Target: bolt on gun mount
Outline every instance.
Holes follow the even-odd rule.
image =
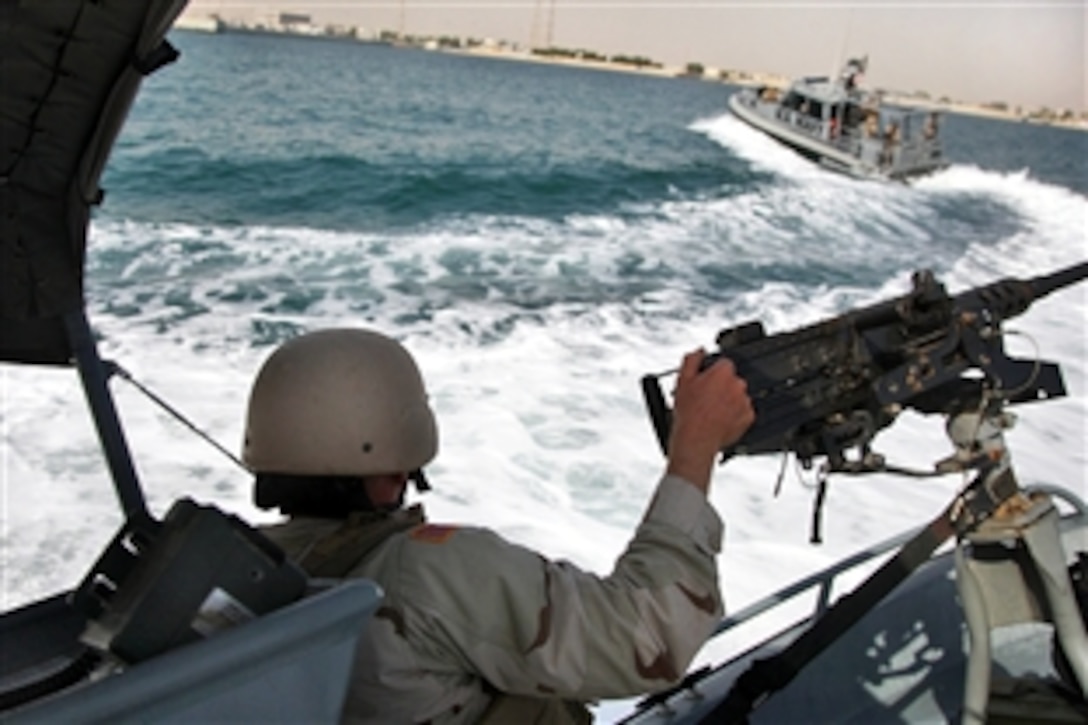
[[[1022,314],[1037,299],[1088,277],[1088,261],[1050,274],[1026,280],[1006,279],[950,296],[929,270],[915,272],[910,293],[802,328],[768,336],[758,321],[722,331],[717,338],[718,351],[704,359],[704,369],[722,357],[730,359],[747,385],[756,415],[753,425],[736,444],[722,451],[723,461],[736,454],[793,452],[807,469],[816,457],[825,456],[829,472],[863,472],[883,469],[883,458],[870,454],[869,445],[876,433],[890,425],[904,408],[950,415],[979,407],[984,395],[1013,404],[1064,396],[1065,390],[1059,366],[1045,361],[1012,359],[1005,352],[1001,321]],[[659,379],[664,374],[649,374],[641,379],[644,396],[661,449],[666,452],[671,416]],[[858,462],[847,461],[846,452],[856,448],[862,453]]]

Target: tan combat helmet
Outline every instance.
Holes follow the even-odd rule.
[[[357,476],[401,472],[416,472],[437,453],[437,428],[417,365],[409,353],[396,341],[379,333],[358,329],[332,329],[303,334],[282,345],[263,363],[250,394],[242,459],[252,472],[317,476]]]

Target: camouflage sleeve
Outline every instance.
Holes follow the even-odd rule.
[[[418,574],[406,588],[423,638],[435,645],[426,658],[433,659],[446,651],[457,661],[446,664],[477,673],[497,688],[509,693],[583,700],[632,696],[661,688],[680,678],[722,615],[715,558],[721,547],[722,523],[701,492],[679,478],[663,478],[634,537],[608,576],[601,577],[562,561],[550,561],[483,529],[460,529],[435,552],[422,553],[423,541],[402,552],[416,561],[400,563]]]

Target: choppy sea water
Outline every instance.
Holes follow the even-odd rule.
[[[147,80],[105,174],[106,201],[93,220],[87,275],[88,308],[105,356],[117,361],[228,448],[238,450],[249,380],[275,344],[301,331],[330,326],[373,326],[401,339],[415,353],[428,382],[441,429],[441,452],[428,472],[435,489],[424,500],[432,519],[490,525],[509,538],[604,573],[622,550],[663,467],[637,383],[644,373],[672,368],[686,350],[712,344],[718,329],[757,319],[777,332],[908,291],[911,271],[931,267],[952,292],[1005,277],[1043,274],[1088,258],[1088,133],[949,115],[944,125],[950,169],[907,186],[859,182],[820,171],[737,122],[725,109],[730,86],[305,39],[177,32],[181,60]],[[3,601],[7,608],[73,586],[121,521],[77,380],[72,372],[0,367]],[[734,610],[804,574],[932,518],[961,484],[961,479],[832,478],[821,546],[808,545],[813,476],[788,466],[782,492],[774,496],[781,458],[734,459],[717,472],[712,498],[728,527],[720,569],[728,606]],[[1053,294],[1010,323],[1012,351],[1061,363],[1070,396],[1017,410],[1019,423],[1008,435],[1020,481],[1056,483],[1086,496],[1085,296],[1084,285]],[[214,503],[256,521],[271,518],[250,505],[248,476],[120,380],[113,386],[151,508],[159,515],[180,495]],[[924,468],[950,453],[940,420],[907,414],[876,443],[893,463]]]

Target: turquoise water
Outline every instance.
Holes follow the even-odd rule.
[[[155,235],[91,253],[90,290],[114,315],[140,316],[159,303],[169,311],[154,317],[159,329],[232,303],[274,318],[308,314],[325,302],[400,322],[432,321],[436,310],[457,310],[475,319],[480,305],[503,313],[484,338],[502,337],[518,319],[541,320],[541,310],[615,304],[647,317],[685,318],[693,306],[728,303],[767,284],[876,286],[918,264],[946,270],[973,244],[986,246],[1031,226],[1020,205],[967,185],[948,193],[928,180],[913,187],[891,187],[834,178],[807,168],[802,176],[768,159],[780,158],[723,111],[731,86],[302,38],[176,32],[183,60],[147,81],[104,177],[108,200],[96,217],[103,237],[111,237],[119,224],[173,228],[165,251]],[[1083,195],[1088,188],[1086,133],[952,116],[944,123],[953,176],[977,169]],[[298,329],[290,319],[262,319],[253,323],[253,340],[264,345]],[[299,237],[326,237],[334,242],[283,247]],[[216,289],[194,290],[210,275],[218,275]],[[139,281],[159,283],[140,292]]]
[[[710,142],[684,129],[693,118],[720,110],[725,90],[701,84],[439,54],[381,46],[240,35],[206,36],[177,34],[186,61],[148,84],[156,87],[142,98],[116,154],[110,179],[117,201],[131,215],[214,224],[281,223],[340,229],[416,229],[474,215],[524,216],[551,220],[579,212],[636,213],[630,206],[666,198],[686,198],[755,180],[742,165],[726,163]],[[169,173],[173,192],[168,212],[142,191],[163,173]]]

